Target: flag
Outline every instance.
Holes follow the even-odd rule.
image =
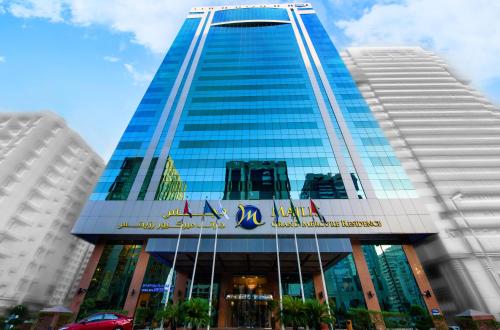
[[[209,213],[213,214],[216,218],[216,219],[220,219],[220,217],[217,213],[208,202],[209,201],[205,201],[204,210],[204,214]]]
[[[185,215],[189,215],[190,218],[192,218],[192,213],[189,208],[188,201],[186,200],[185,202],[183,214]]]
[[[164,286],[164,290],[162,299],[162,303],[164,304],[166,303],[168,298],[168,294],[171,290],[173,278],[173,272],[174,268],[172,267],[169,272],[165,283]]]
[[[275,223],[278,223],[279,219],[279,212],[274,199],[273,197],[273,211],[275,219]]]
[[[290,200],[290,205],[292,210],[292,214],[295,218],[298,224],[300,224],[300,220],[298,215],[296,211],[296,209],[291,199]]]
[[[221,206],[221,202],[219,199],[218,204],[217,213],[223,215],[226,220],[229,220],[229,218],[227,214],[223,209],[222,204]]]
[[[312,214],[316,214],[320,220],[324,223],[326,223],[326,220],[324,216],[319,213],[318,208],[315,204],[311,198],[310,201],[310,206]]]

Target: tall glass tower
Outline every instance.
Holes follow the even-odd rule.
[[[237,8],[207,12],[191,12],[166,56],[117,147],[92,196],[92,200],[111,200],[240,199],[271,199],[273,195],[285,198],[319,198],[414,197],[414,191],[391,148],[323,27],[309,6],[286,9],[281,7]]]
[[[420,265],[411,244],[435,231],[392,149],[312,7],[308,4],[269,5],[192,8],[138,107],[73,231],[77,235],[97,244],[95,258],[89,263],[88,274],[81,282],[86,293],[76,297],[73,306],[76,311],[83,300],[101,308],[123,308],[133,315],[137,306],[151,309],[158,308],[163,288],[155,295],[152,288],[166,280],[161,278],[172,265],[179,227],[189,221],[191,227],[183,232],[175,270],[177,274],[173,299],[184,299],[187,283],[199,297],[208,297],[210,290],[219,298],[216,315],[212,322],[220,327],[270,327],[272,313],[262,305],[269,299],[278,300],[276,277],[282,274],[284,293],[290,295],[307,294],[321,300],[332,298],[345,313],[353,306],[405,312],[414,304],[440,311],[433,295],[424,300],[418,293],[420,289],[431,291],[424,274],[414,275],[411,270]],[[209,285],[215,227],[220,225],[204,207],[206,201],[229,217],[222,220],[218,239],[220,250],[216,260],[215,285]],[[196,251],[200,254],[201,273],[193,279],[191,272]],[[302,270],[295,262],[291,234],[298,235],[298,252]],[[327,285],[321,286],[320,261],[326,272]],[[198,234],[205,227],[201,248],[195,251]],[[129,295],[118,292],[113,282],[129,288]],[[282,255],[281,274],[277,274],[277,252]],[[390,262],[382,260],[383,251],[393,251]],[[275,231],[282,235],[276,248]],[[319,245],[314,245],[314,234],[319,235]],[[312,203],[322,209],[315,214]],[[187,204],[193,214],[191,218],[185,208]],[[394,278],[393,274],[405,274],[404,278]],[[342,292],[347,284],[352,293]]]

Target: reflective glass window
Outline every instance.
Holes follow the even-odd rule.
[[[358,274],[352,255],[350,254],[331,267],[325,270],[325,279],[329,298],[335,302],[335,314],[338,326],[345,329],[345,322],[347,318],[347,312],[352,308],[366,308],[366,306],[362,289]]]
[[[200,22],[200,18],[187,18],[184,23],[159,68],[122,137],[107,166],[90,197],[91,200],[126,200],[131,189],[144,156],[153,136],[156,127],[185,56]]]
[[[250,25],[211,26],[188,93],[155,199],[271,199],[273,195],[277,198],[348,198],[345,189],[305,66],[291,24],[254,24]]]
[[[397,312],[409,312],[411,306],[416,305],[426,308],[420,291],[413,275],[411,268],[401,245],[363,245],[363,250],[372,280],[377,294],[378,300],[382,310]]]
[[[408,198],[417,197],[416,192],[400,163],[395,157],[393,150],[363,97],[359,91],[345,64],[341,58],[316,14],[306,14],[300,16],[305,26],[333,92],[343,118],[353,140],[354,146],[362,161],[377,198]],[[383,157],[392,158],[396,161],[389,163],[374,163],[370,160],[375,157]],[[330,106],[330,115],[334,115]],[[340,132],[337,126],[336,131]]]
[[[141,248],[141,245],[107,245],[104,250],[98,264],[83,302],[80,309],[80,315],[86,315],[101,310],[121,310],[125,302],[129,287],[135,268]]]
[[[215,12],[213,20],[214,23],[245,20],[283,20],[288,21],[288,16],[286,10],[281,8],[242,8],[238,9],[234,9],[220,10]]]

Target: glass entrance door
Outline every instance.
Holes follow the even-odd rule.
[[[273,297],[267,283],[267,279],[262,276],[247,276],[243,275],[233,277],[233,294],[226,294],[226,300],[230,302],[231,310],[231,319],[232,327],[243,328],[271,328],[271,305]]]

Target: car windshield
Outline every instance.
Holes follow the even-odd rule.
[[[99,321],[100,320],[103,318],[103,314],[94,314],[80,321],[81,323],[84,322],[86,323]]]
[[[115,320],[119,318],[119,317],[114,314],[111,314],[107,313],[109,314],[104,314],[104,318],[102,319],[107,320]]]

